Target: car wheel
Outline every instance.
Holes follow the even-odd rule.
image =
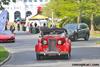
[[[15,41],[12,41],[12,43],[15,43]]]
[[[89,37],[89,34],[86,34],[85,38],[84,36],[84,40],[88,41]]]
[[[62,55],[62,58],[65,59],[69,59],[69,54],[66,54]]]
[[[37,60],[42,60],[43,58],[43,56],[42,55],[37,53],[36,56]]]
[[[78,37],[76,36],[78,35],[74,35],[73,38],[74,41],[76,41]]]
[[[68,54],[68,59],[72,58],[71,57],[71,53]]]

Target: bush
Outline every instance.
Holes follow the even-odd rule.
[[[100,16],[96,16],[95,18],[94,16],[94,20],[95,24],[94,22],[94,28],[95,30],[99,30],[100,32]]]

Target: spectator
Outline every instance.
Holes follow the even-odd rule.
[[[17,28],[19,32],[20,30],[20,22],[17,22]]]
[[[33,27],[32,22],[30,25],[30,31],[29,29],[30,33],[32,33]]]
[[[13,25],[10,26],[10,30],[13,34],[15,30],[15,26]]]

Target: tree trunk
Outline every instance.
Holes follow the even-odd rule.
[[[91,30],[89,31],[94,32],[94,28],[93,23],[94,22],[93,19],[94,18],[93,14],[91,14],[90,21],[91,26]]]
[[[77,18],[77,23],[81,23],[81,19],[82,11],[80,9],[79,14],[79,16]]]
[[[81,23],[80,22],[80,16],[78,16],[77,19],[77,24]]]

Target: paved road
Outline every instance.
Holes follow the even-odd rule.
[[[16,34],[16,42],[14,43],[1,43],[0,45],[2,45],[8,48],[12,55],[11,59],[1,67],[57,67],[55,66],[60,67],[75,67],[73,66],[78,67],[82,67],[81,65],[85,65],[84,67],[86,67],[86,64],[89,67],[100,67],[100,45],[96,45],[96,41],[100,41],[100,38],[92,38],[88,41],[84,41],[81,39],[75,42],[72,42],[72,55],[71,59],[67,60],[55,59],[54,60],[52,59],[37,61],[36,58],[34,50],[34,45],[36,44],[38,36],[36,35],[32,35],[28,33],[20,32]]]

